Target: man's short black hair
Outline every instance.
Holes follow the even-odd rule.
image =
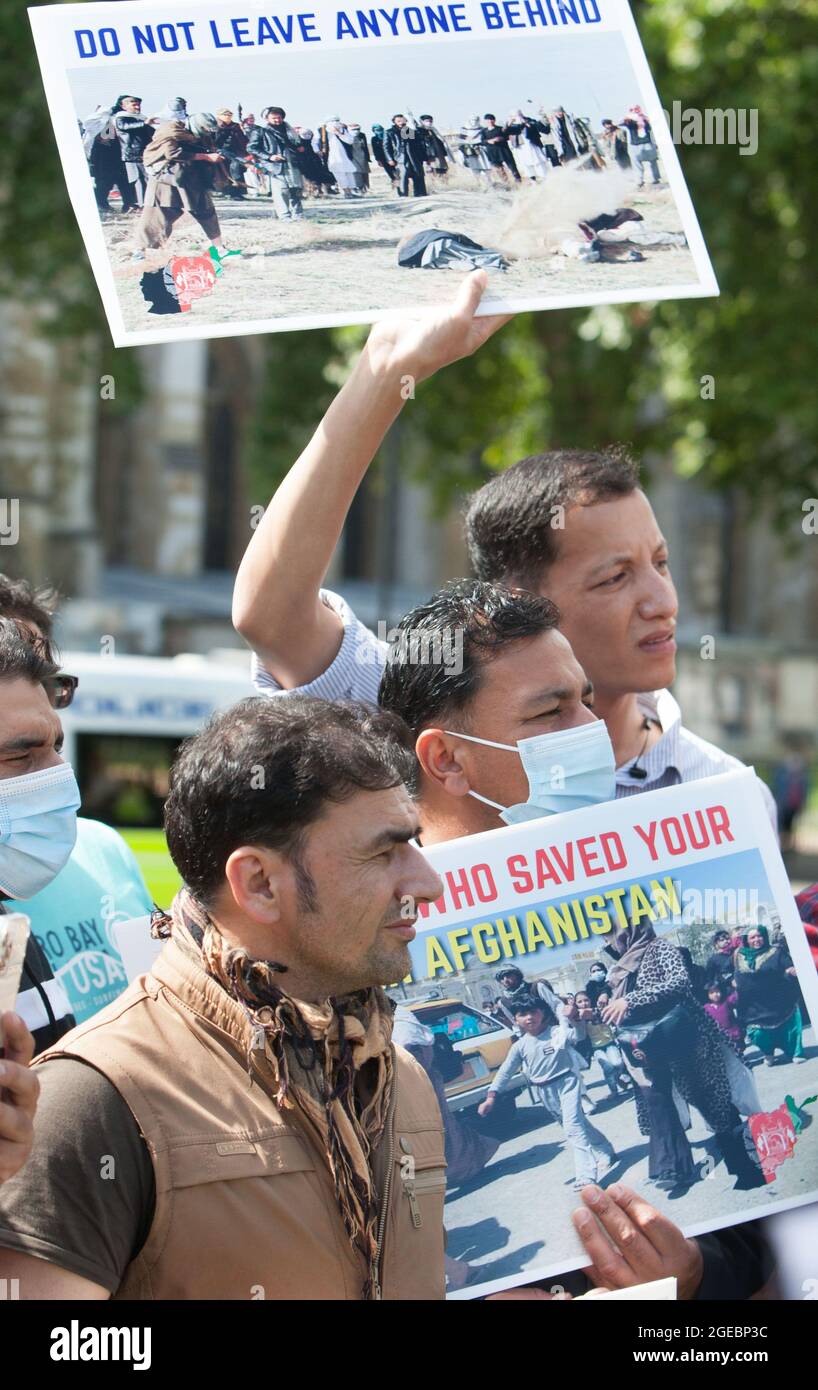
[[[391,117],[393,122],[399,118],[405,118],[403,114],[404,113],[397,113]]]
[[[20,622],[8,617],[0,617],[0,680],[22,679],[34,683],[43,683],[56,674],[59,669],[47,638],[36,637]]]
[[[561,616],[551,600],[529,593],[516,593],[504,586],[463,579],[448,582],[427,600],[406,614],[396,628],[379,689],[379,706],[402,716],[415,735],[434,721],[465,710],[480,688],[482,668],[509,645],[557,628]],[[462,652],[462,659],[454,660],[455,647]]]
[[[418,118],[422,121],[427,120],[433,120],[433,116],[427,113],[422,115]]]
[[[544,1001],[540,998],[531,994],[526,994],[515,1001],[511,1007],[511,1011],[514,1017],[537,1009],[547,1016],[552,1012]]]
[[[631,494],[639,485],[639,467],[623,447],[617,446],[603,451],[557,450],[527,457],[490,480],[472,496],[465,516],[466,536],[472,567],[480,580],[509,583],[536,590],[558,554],[563,513],[575,505],[589,505]]]
[[[262,114],[265,119],[270,115],[280,115],[283,120],[286,116],[286,112],[283,108],[276,106],[269,106]]]
[[[169,793],[165,806],[165,827],[171,859],[188,887],[204,902],[223,884],[225,864],[233,850],[246,844],[276,849],[297,862],[299,845],[307,828],[318,819],[327,803],[341,803],[359,790],[384,790],[405,783],[414,770],[412,739],[400,718],[359,705],[296,696],[286,700],[252,697],[216,715],[202,731],[184,743],[171,771]]]
[[[16,579],[0,573],[0,618],[13,618],[36,624],[46,639],[51,640],[53,636],[54,615],[58,604],[59,597],[55,589],[48,587],[35,588],[27,579]]]

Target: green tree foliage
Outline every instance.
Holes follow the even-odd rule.
[[[128,349],[114,350],[84,244],[66,194],[65,184],[38,66],[26,5],[19,0],[6,0],[0,7],[0,108],[5,136],[0,144],[0,260],[0,294],[30,308],[36,332],[71,341],[75,371],[92,370],[96,377],[107,371],[116,375],[117,390],[111,409],[121,415],[138,404],[143,394],[138,352]]]
[[[2,105],[4,135],[0,147],[0,239],[5,250],[0,259],[0,288],[4,295],[32,303],[43,309],[52,329],[68,336],[83,336],[102,327],[105,318],[79,231],[68,200],[36,57],[26,6],[21,0],[7,0],[0,8],[0,101]]]

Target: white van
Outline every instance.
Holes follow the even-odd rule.
[[[120,826],[161,826],[162,804],[167,793],[169,768],[180,741],[200,730],[212,714],[256,693],[250,680],[250,654],[181,655],[172,659],[63,652],[60,669],[80,678],[72,705],[59,713],[65,733],[64,757],[73,765],[81,789],[83,814]]]

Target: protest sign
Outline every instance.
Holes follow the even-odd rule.
[[[466,268],[486,264],[491,277],[481,313],[717,294],[717,286],[655,86],[626,0],[466,0],[355,9],[338,0],[314,0],[308,11],[230,0],[183,0],[171,8],[145,0],[95,1],[30,9],[36,46],[68,190],[117,345],[373,321],[390,309],[436,305]],[[177,300],[172,259],[209,256],[223,275],[207,274],[207,292]]]
[[[447,1251],[450,1297],[470,1297],[566,1272],[587,1263],[570,1219],[580,1200],[575,1186],[594,1180],[631,1185],[691,1236],[818,1199],[818,1060],[814,1024],[818,1016],[818,979],[754,772],[743,770],[429,847],[425,852],[446,885],[442,899],[421,909],[409,976],[390,991],[397,1002],[396,1035],[426,1068],[447,1111]],[[535,999],[521,1015],[497,972],[516,967],[523,975],[519,992]],[[613,1024],[602,1015],[623,998],[628,1011]],[[729,933],[725,951],[713,938],[719,930]],[[630,946],[620,968],[616,954],[625,939]],[[588,989],[597,1009],[574,997]]]

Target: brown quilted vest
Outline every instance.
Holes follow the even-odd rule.
[[[152,1157],[156,1194],[155,1214],[146,1242],[127,1269],[115,1299],[177,1299],[360,1300],[368,1271],[346,1236],[327,1161],[295,1110],[280,1111],[272,1099],[273,1077],[263,1054],[255,1051],[253,1085],[247,1073],[249,1026],[242,1010],[206,972],[169,941],[147,975],[139,978],[111,1005],[36,1059],[71,1056],[94,1066],[115,1086],[134,1116]],[[372,1162],[380,1204],[380,1296],[389,1300],[441,1299],[444,1295],[443,1212],[445,1169],[442,1121],[434,1091],[424,1071],[404,1050],[396,1048],[396,1082],[390,1123]]]

